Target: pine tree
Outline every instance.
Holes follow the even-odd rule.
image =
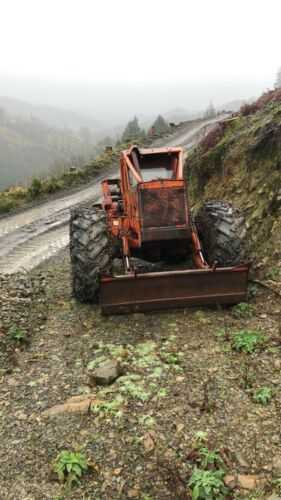
[[[204,118],[207,119],[211,119],[215,117],[216,115],[216,111],[212,102],[211,101],[207,109],[204,114]]]
[[[281,88],[281,67],[280,67],[277,73],[276,77],[275,88],[277,89]]]
[[[167,133],[169,130],[169,126],[165,120],[161,115],[158,115],[151,128],[154,132],[154,134],[159,135]]]
[[[135,140],[139,138],[142,138],[143,134],[144,131],[140,128],[137,117],[135,116],[133,120],[129,121],[123,133],[122,137],[122,141],[125,142],[129,142]]]

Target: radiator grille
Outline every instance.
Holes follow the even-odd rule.
[[[184,188],[170,189],[172,188],[163,188],[159,189],[145,189],[140,192],[140,199],[142,210],[143,226],[144,228],[155,227],[167,227],[186,224],[185,195]]]

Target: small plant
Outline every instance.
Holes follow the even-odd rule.
[[[239,318],[250,317],[252,314],[252,307],[249,303],[243,302],[241,302],[233,307],[232,312],[233,310],[234,316],[235,316]]]
[[[107,402],[98,403],[91,406],[91,409],[94,413],[106,415],[110,415],[114,416],[121,417],[122,413],[120,409],[121,404],[123,403],[123,399],[121,396],[117,396],[114,400]]]
[[[200,459],[200,464],[203,469],[208,468],[208,466],[216,466],[224,464],[219,454],[216,450],[212,451],[205,447],[202,448],[201,447],[199,451]]]
[[[262,344],[264,340],[264,336],[260,332],[248,330],[240,330],[240,331],[233,333],[233,346],[235,350],[240,351],[247,353],[253,353],[256,349],[256,348]]]
[[[16,326],[12,326],[8,331],[8,335],[10,340],[17,343],[23,343],[27,341],[26,332],[20,328]]]
[[[58,477],[61,482],[66,482],[70,487],[74,483],[79,484],[82,476],[88,469],[87,459],[83,453],[77,452],[62,451],[58,455],[54,463],[53,468]]]
[[[201,445],[202,443],[207,442],[208,438],[208,433],[204,431],[198,431],[196,432],[195,432],[194,436],[196,443],[197,444]]]
[[[257,403],[264,405],[267,405],[271,400],[273,396],[272,389],[268,387],[263,387],[257,390],[256,390],[253,396],[253,400]]]
[[[225,474],[223,470],[209,471],[204,470],[195,468],[189,481],[188,485],[192,491],[192,500],[224,500],[228,493],[228,489],[224,486],[223,478]]]
[[[278,281],[278,279],[280,276],[280,269],[278,267],[274,266],[267,272],[266,277],[266,278],[274,281]]]

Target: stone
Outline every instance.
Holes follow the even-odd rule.
[[[232,475],[226,475],[224,478],[224,482],[227,487],[231,489],[234,489],[237,485],[237,481],[236,476]]]
[[[281,455],[278,455],[274,457],[272,461],[272,468],[273,476],[277,478],[280,478],[281,476]]]
[[[102,403],[102,401],[96,399],[96,394],[86,394],[82,395],[74,396],[66,400],[66,402],[62,404],[56,405],[48,409],[43,412],[43,416],[50,417],[57,416],[70,413],[79,413],[86,414],[90,409],[92,404]]]
[[[139,490],[135,489],[130,489],[127,494],[128,498],[137,498],[139,495]]]
[[[117,378],[123,374],[121,367],[118,361],[114,360],[107,360],[94,370],[89,372],[90,382],[91,384],[104,385],[108,385],[114,382]]]
[[[274,493],[272,494],[269,496],[268,496],[266,500],[281,500],[281,496],[277,495],[279,494]]]
[[[248,490],[253,490],[259,487],[260,487],[264,486],[266,482],[266,478],[256,475],[245,475],[239,474],[237,477],[237,483],[240,488]]]

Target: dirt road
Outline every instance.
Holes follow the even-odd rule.
[[[100,176],[89,186],[76,192],[51,201],[39,206],[0,220],[0,273],[11,274],[20,271],[28,271],[35,267],[43,261],[51,257],[67,246],[69,240],[68,231],[68,225],[70,208],[82,202],[90,199],[97,201],[100,194],[100,182],[103,176]],[[168,139],[155,141],[155,146],[173,146],[178,145],[188,149],[205,133],[206,129],[214,124],[219,119],[215,119],[195,124],[193,127],[188,126]]]

